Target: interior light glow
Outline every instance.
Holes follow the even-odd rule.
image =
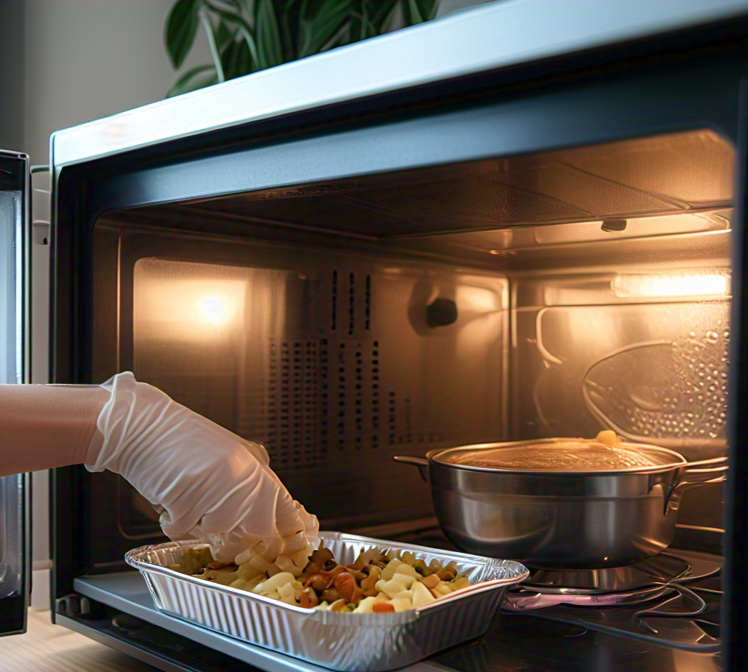
[[[616,296],[624,298],[649,297],[678,297],[727,295],[730,291],[730,277],[725,273],[684,273],[680,274],[642,275],[624,275],[616,276],[611,282],[611,286]]]
[[[202,321],[215,325],[219,325],[226,322],[232,312],[225,299],[220,296],[214,295],[208,295],[199,299],[198,304]]]
[[[235,271],[233,277],[220,277],[218,272],[208,273],[196,264],[185,270],[181,277],[174,271],[170,277],[142,272],[136,276],[135,290],[134,325],[136,336],[140,341],[153,340],[177,342],[213,342],[217,339],[232,338],[242,326],[246,311],[248,282]],[[142,265],[139,270],[145,269],[150,270],[147,265]]]

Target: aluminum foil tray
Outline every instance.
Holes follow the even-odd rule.
[[[412,552],[427,563],[434,559],[441,563],[454,562],[458,572],[467,576],[471,586],[421,608],[397,613],[353,614],[302,608],[259,595],[199,579],[168,569],[169,565],[179,562],[183,549],[197,543],[168,543],[137,548],[126,553],[126,562],[141,571],[159,611],[238,639],[336,670],[370,672],[395,669],[415,662],[446,648],[480,636],[486,631],[497,613],[507,588],[527,578],[528,570],[519,563],[334,532],[320,532],[324,544],[341,564],[353,563],[361,551],[372,548]]]

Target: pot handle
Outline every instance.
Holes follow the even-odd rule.
[[[665,502],[665,513],[671,507],[674,511],[678,508],[682,495],[686,490],[701,485],[725,481],[728,468],[727,456],[722,456],[703,460],[686,463],[676,483],[671,487]]]
[[[421,476],[424,481],[429,482],[428,471],[429,461],[425,458],[413,456],[393,456],[393,461],[400,463],[407,464],[418,467]]]
[[[706,483],[713,483],[725,480],[728,467],[727,456],[723,456],[709,459],[686,463],[680,478],[675,488],[686,488]]]

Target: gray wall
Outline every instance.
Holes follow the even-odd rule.
[[[162,99],[176,77],[168,59],[163,40],[165,21],[173,0],[0,0],[0,7],[0,101],[0,147],[24,151],[30,154],[33,164],[46,164],[48,160],[49,136],[54,131]],[[208,51],[203,39],[199,39],[186,67],[208,61]],[[5,95],[9,88],[13,96]]]
[[[20,151],[23,135],[23,117],[21,113],[24,92],[23,51],[24,47],[23,32],[23,4],[14,0],[0,1],[0,148]]]

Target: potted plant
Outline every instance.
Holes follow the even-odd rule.
[[[193,44],[200,27],[205,31],[213,63],[192,67],[180,76],[168,92],[169,97],[288,62],[435,18],[439,0],[177,0],[171,8],[166,24],[166,46],[174,69],[181,67]]]

